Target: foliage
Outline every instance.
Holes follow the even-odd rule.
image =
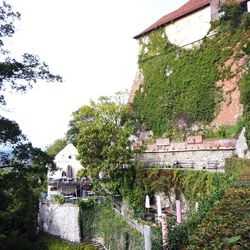
[[[120,191],[123,197],[124,197],[129,200],[128,201],[130,206],[133,210],[135,217],[142,217],[145,211],[145,201],[144,201],[147,194],[150,194],[150,191],[148,183],[147,184],[146,173],[143,165],[133,165],[132,167],[125,172],[124,173],[121,179],[121,184]]]
[[[222,24],[222,28],[231,31],[229,32],[234,32],[235,30],[241,26],[241,27],[248,28],[246,27],[245,26],[244,19],[242,19],[242,17],[244,14],[244,13],[240,5],[234,0],[230,0],[229,2],[222,4],[221,9],[222,13],[224,13],[221,18],[219,22]]]
[[[213,139],[215,138],[219,139],[220,138],[238,138],[239,135],[242,129],[242,123],[239,122],[237,125],[225,125],[219,126],[219,127],[215,129],[209,128],[204,129],[203,132],[203,137],[204,139],[213,138]]]
[[[221,198],[225,190],[223,189],[219,189],[217,190],[213,189],[210,194],[210,195],[200,201],[199,206],[199,208],[197,212],[191,211],[193,212],[189,213],[187,219],[184,220],[181,224],[177,224],[175,220],[175,218],[171,218],[168,220],[169,230],[169,243],[170,241],[169,249],[172,250],[180,249],[189,244],[189,238],[191,235],[195,235],[197,231],[197,227],[201,222],[208,211],[215,206],[216,202]]]
[[[51,157],[41,150],[32,146],[23,134],[17,123],[0,116],[0,214],[0,241],[1,249],[30,249],[31,240],[35,238],[39,193],[44,190],[44,185],[46,178],[47,167],[53,170],[55,167]],[[13,11],[11,6],[4,1],[0,5],[0,52],[1,56],[0,65],[0,108],[6,104],[4,95],[6,90],[14,90],[18,92],[24,92],[33,86],[38,80],[55,81],[62,81],[61,77],[57,75],[53,75],[49,70],[48,65],[40,61],[39,56],[28,54],[24,54],[21,61],[12,58],[10,52],[5,49],[4,44],[5,38],[11,37],[15,31],[14,21],[20,18],[20,14]]]
[[[105,245],[108,249],[138,249],[143,242],[143,237],[136,231],[129,226],[117,215],[110,208],[106,206],[98,207],[100,206],[93,206],[91,207],[80,207],[79,216],[79,220],[81,231],[82,239],[87,240],[91,239],[95,237],[99,237],[103,238]]]
[[[234,188],[228,190],[223,199],[219,201],[215,208],[210,211],[206,216],[206,217],[198,227],[197,233],[190,238],[190,244],[188,249],[249,249],[250,245],[249,239],[250,231],[249,223],[250,215],[250,189],[245,187],[245,188],[236,189]]]
[[[247,180],[245,181],[250,180],[250,161],[249,159],[245,159],[239,158],[233,157],[235,158],[230,158],[226,159],[225,169],[226,173],[231,174],[235,174],[237,177],[237,182]]]
[[[28,89],[32,87],[32,84],[37,82],[38,79],[49,81],[62,81],[61,77],[57,75],[53,75],[49,70],[48,65],[44,62],[40,61],[39,56],[26,53],[22,56],[22,60],[19,61],[11,57],[10,52],[4,48],[4,38],[13,36],[15,30],[14,21],[21,18],[20,13],[13,11],[11,5],[7,4],[7,2],[3,1],[0,7],[0,25],[1,23],[0,31],[1,35],[0,44],[1,61],[0,62],[0,103],[1,105],[5,104],[4,92],[7,87],[20,92],[24,92]]]
[[[172,136],[178,120],[178,117],[181,113],[188,117],[192,118],[196,124],[205,126],[210,124],[215,117],[219,110],[219,106],[222,99],[222,93],[215,83],[219,80],[232,77],[230,73],[224,64],[227,59],[234,57],[242,58],[247,53],[244,49],[245,45],[249,43],[247,39],[246,30],[246,19],[250,14],[241,15],[234,19],[235,14],[240,7],[237,3],[237,7],[233,11],[231,5],[226,5],[224,19],[216,26],[217,34],[212,38],[204,38],[202,44],[190,50],[185,49],[175,46],[169,42],[163,29],[159,29],[152,31],[145,37],[140,38],[139,42],[141,47],[138,63],[141,70],[144,76],[144,81],[140,88],[136,93],[132,106],[136,117],[147,130],[152,130],[155,136],[161,136],[164,134]],[[230,20],[233,22],[242,23],[244,18],[245,25],[236,28],[235,33],[229,33],[228,28],[225,28]],[[236,54],[233,53],[237,50]]]
[[[65,139],[58,139],[56,140],[51,144],[47,146],[45,151],[46,151],[47,154],[54,157],[55,156],[67,145],[67,143]]]
[[[217,180],[220,184],[219,186],[215,185],[210,195],[200,201],[198,212],[189,214],[188,219],[185,220],[179,225],[173,221],[169,220],[170,228],[170,232],[169,236],[170,244],[170,249],[179,249],[183,247],[188,247],[188,249],[248,249],[247,243],[249,232],[249,228],[246,224],[249,219],[249,197],[250,187],[249,182],[250,178],[249,171],[250,164],[249,160],[237,158],[230,158],[226,160],[226,167],[225,165],[226,174],[223,179],[219,178]],[[225,183],[221,185],[221,179]]]
[[[108,181],[117,170],[126,168],[130,165],[132,157],[131,143],[129,139],[133,129],[131,120],[128,113],[128,108],[124,103],[120,101],[122,97],[120,94],[114,97],[100,97],[97,102],[91,101],[89,105],[83,106],[73,113],[73,119],[70,123],[71,129],[68,131],[75,140],[81,163],[86,169],[89,176],[93,178],[101,174],[103,179]]]
[[[241,92],[240,99],[243,106],[243,125],[244,125],[246,129],[246,133],[247,143],[249,147],[250,145],[250,104],[250,84],[249,86],[250,78],[250,61],[248,58],[248,62],[247,65],[248,65],[245,70],[245,73],[240,82],[240,90]],[[248,47],[250,47],[250,43],[248,43]]]
[[[143,217],[145,210],[144,204],[146,195],[152,196],[154,193],[163,192],[166,196],[170,198],[174,195],[178,198],[183,195],[191,212],[194,208],[195,202],[200,202],[211,196],[215,189],[223,190],[236,179],[231,173],[227,174],[202,171],[198,171],[174,169],[146,169],[142,166],[132,166],[122,177],[120,191],[122,195],[128,199],[130,205],[133,210],[136,217]]]
[[[184,197],[188,210],[187,214],[188,219],[184,220],[182,224],[178,224],[170,218],[169,225],[169,238],[170,244],[169,249],[179,249],[183,246],[187,245],[189,241],[189,236],[194,234],[205,215],[216,203],[221,198],[228,187],[233,184],[236,179],[237,175],[231,173],[221,173],[202,171],[198,171],[175,169],[146,169],[141,166],[131,167],[124,175],[121,186],[121,194],[128,199],[129,205],[133,208],[135,217],[142,217],[145,212],[144,201],[147,194],[151,196],[156,193],[163,192],[171,201],[173,195],[177,198]],[[199,208],[198,212],[195,212],[195,202],[199,202]],[[155,237],[155,246],[159,245],[159,237]]]
[[[37,225],[38,200],[39,198],[40,192],[44,190],[43,184],[46,179],[46,174],[47,170],[45,166],[49,163],[49,158],[51,164],[53,164],[52,160],[45,153],[38,149],[32,147],[31,144],[22,144],[14,148],[11,157],[7,157],[4,159],[4,166],[6,171],[1,171],[0,180],[0,244],[5,246],[8,249],[14,249],[10,247],[15,243],[19,244],[20,242],[24,242],[24,246],[29,243],[30,240],[34,238]]]
[[[54,195],[53,197],[53,201],[57,203],[62,204],[65,202],[64,196],[62,195]]]
[[[97,247],[89,245],[90,244],[84,243],[80,243],[76,244],[68,243],[64,241],[57,237],[43,233],[41,233],[38,235],[38,239],[35,240],[32,244],[32,248],[29,249],[44,250],[97,250]]]

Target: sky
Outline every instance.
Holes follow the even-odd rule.
[[[37,55],[48,64],[52,73],[62,75],[64,83],[48,83],[41,81],[25,94],[7,93],[7,105],[4,109],[0,110],[0,114],[18,122],[21,129],[35,147],[45,148],[59,138],[63,138],[68,128],[68,123],[71,118],[71,114],[82,105],[88,104],[90,99],[96,100],[100,96],[112,96],[118,91],[130,90],[137,70],[138,43],[133,37],[138,34],[160,18],[184,4],[188,0],[75,0],[9,0],[14,10],[21,12],[21,20],[16,22],[17,30],[13,37],[6,41],[7,46],[14,56],[18,57],[27,52]]]

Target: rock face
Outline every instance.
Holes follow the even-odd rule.
[[[39,224],[43,231],[53,235],[58,236],[63,239],[68,241],[75,242],[80,242],[80,236],[78,223],[77,219],[78,217],[79,207],[72,204],[65,204],[61,205],[50,202],[44,201],[40,203],[39,214]]]
[[[237,61],[236,61],[232,58],[225,62],[225,68],[228,68],[230,71],[231,77],[232,75],[231,79],[227,79],[218,81],[216,84],[222,91],[223,100],[220,106],[220,109],[218,114],[212,123],[212,125],[216,126],[227,125],[233,125],[237,124],[239,118],[242,112],[242,107],[240,103],[240,92],[239,88],[238,83],[243,71],[242,68],[243,67],[245,62],[245,58],[242,58]]]
[[[143,79],[144,79],[142,72],[138,69],[136,73],[136,74],[131,90],[129,96],[128,102],[131,103],[133,102],[134,97],[137,90],[139,90],[140,85],[143,83]]]

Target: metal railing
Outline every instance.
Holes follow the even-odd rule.
[[[84,182],[76,178],[63,178],[61,179],[48,179],[48,185],[53,186],[60,186],[64,185],[62,186],[73,185],[79,185],[83,183]]]

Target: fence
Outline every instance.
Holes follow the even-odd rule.
[[[152,236],[151,227],[147,225],[141,225],[139,224],[135,221],[129,218],[124,216],[120,211],[113,207],[113,209],[117,215],[121,217],[125,222],[140,233],[144,236],[144,244],[139,247],[141,248],[137,250],[141,250],[144,249],[147,250],[151,250],[152,246]]]

